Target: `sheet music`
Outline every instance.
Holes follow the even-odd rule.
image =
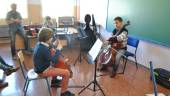
[[[92,60],[92,61],[96,61],[95,60],[98,55],[103,44],[103,42],[98,38],[94,44],[93,46],[88,53],[90,56]]]

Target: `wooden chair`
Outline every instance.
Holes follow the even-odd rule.
[[[42,79],[46,80],[47,85],[50,96],[52,96],[51,93],[50,86],[48,81],[48,77],[42,77],[37,74],[34,70],[35,69],[28,69],[30,70],[27,69],[25,64],[24,61],[24,57],[22,51],[19,51],[18,54],[18,59],[19,63],[22,73],[23,76],[25,80],[24,89],[23,87],[24,95],[25,96],[26,96],[26,93],[30,82],[34,80],[38,80]]]

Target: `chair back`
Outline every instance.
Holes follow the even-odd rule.
[[[26,79],[26,75],[28,71],[27,69],[24,61],[25,61],[24,56],[22,51],[20,50],[17,55],[18,55],[18,59],[19,63],[22,73],[22,74],[24,78],[25,79]]]
[[[136,48],[135,53],[135,55],[138,47],[139,41],[139,40],[135,38],[131,37],[128,37],[127,45],[131,46],[135,48]]]

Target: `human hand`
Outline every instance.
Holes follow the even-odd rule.
[[[59,50],[61,50],[63,47],[60,41],[59,42],[57,48]]]
[[[21,23],[21,20],[17,19],[14,19],[14,22],[17,23]]]
[[[59,40],[57,38],[53,43],[53,45],[57,47],[59,43]]]

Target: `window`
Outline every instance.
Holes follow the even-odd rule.
[[[54,17],[69,16],[73,16],[74,14],[74,1],[76,0],[41,0],[42,4],[42,13],[43,17],[47,16]]]
[[[90,15],[94,14],[94,16],[96,23],[104,26],[104,28],[106,24],[107,10],[107,6],[108,0],[80,0],[80,20],[83,21],[84,21],[84,18],[86,14],[90,14]]]
[[[7,12],[11,10],[10,5],[13,3],[17,4],[17,11],[20,12],[20,13],[22,17],[23,18],[27,18],[27,0],[0,0],[0,19],[5,19],[6,17]]]

